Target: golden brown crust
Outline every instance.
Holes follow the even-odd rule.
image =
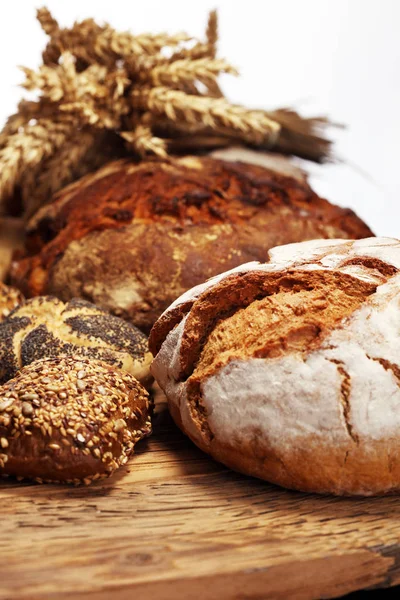
[[[268,249],[275,245],[315,238],[359,238],[371,235],[371,231],[352,211],[335,206],[317,196],[306,182],[259,166],[218,160],[209,157],[201,158],[188,157],[170,162],[152,161],[137,164],[124,160],[111,163],[95,174],[82,179],[60,193],[53,203],[41,211],[31,224],[27,247],[32,256],[14,263],[12,279],[28,296],[52,293],[65,299],[77,294],[111,310],[147,330],[172,300],[191,287],[214,275],[250,260],[266,260]],[[126,296],[130,288],[132,299],[130,303]]]
[[[235,358],[277,358],[292,352],[308,353],[322,343],[325,334],[361,306],[367,296],[376,291],[376,285],[358,280],[345,274],[313,271],[289,270],[283,274],[278,272],[274,277],[264,277],[264,285],[259,287],[259,292],[252,300],[240,305],[232,304],[232,298],[228,313],[221,312],[215,304],[212,317],[204,318],[205,297],[192,308],[187,324],[187,329],[181,340],[181,351],[188,361],[182,363],[182,372],[192,372],[198,377],[203,377],[208,373],[213,372]],[[192,328],[202,332],[195,343],[193,334],[187,333]],[[239,284],[241,290],[250,283],[243,277]],[[216,287],[213,297],[220,291]],[[208,297],[208,303],[213,304]]]
[[[151,407],[148,393],[131,375],[102,362],[73,357],[39,360],[22,369],[15,378],[0,387],[0,474],[32,479],[41,482],[89,483],[97,479],[111,475],[118,467],[126,463],[136,443],[151,432],[150,413]]]
[[[213,439],[210,444],[202,444],[198,437],[194,438],[188,431],[181,427],[190,438],[205,452],[221,463],[238,472],[256,477],[289,489],[322,494],[332,494],[340,496],[376,496],[388,494],[398,494],[400,490],[400,463],[397,459],[398,443],[385,440],[371,442],[368,448],[348,444],[334,449],[331,444],[324,445],[310,437],[307,450],[299,448],[280,455],[267,446],[260,443],[244,445],[240,448],[220,443],[217,439]],[[180,426],[179,418],[174,421]]]
[[[181,343],[181,376],[187,376],[191,374],[210,335],[222,322],[226,324],[230,320],[242,309],[239,318],[239,329],[243,326],[240,319],[246,315],[246,307],[255,304],[248,312],[255,310],[250,319],[251,325],[259,331],[254,334],[264,349],[263,355],[268,356],[268,351],[273,352],[272,348],[268,349],[263,343],[271,316],[283,327],[294,328],[297,322],[306,318],[310,324],[311,320],[305,309],[306,303],[315,297],[316,301],[315,311],[318,318],[313,324],[317,334],[323,330],[328,330],[330,324],[343,318],[361,304],[367,295],[373,293],[377,287],[373,284],[358,280],[355,285],[354,278],[344,273],[330,273],[322,271],[305,271],[290,269],[283,272],[269,273],[253,271],[232,274],[205,291],[200,297],[190,305],[178,305],[181,320],[183,309],[189,313]],[[174,309],[169,311],[154,325],[149,338],[152,354],[156,355],[169,331],[175,326],[178,318]],[[232,340],[226,338],[219,333],[216,337],[215,355],[219,354],[219,344],[226,345],[234,341],[242,345],[243,339],[235,340],[236,322],[232,327]],[[288,297],[289,308],[287,316],[279,315],[282,299]],[[291,307],[289,301],[294,296],[299,306]],[[256,351],[261,357],[261,346]],[[306,330],[303,335],[308,338]],[[283,336],[277,334],[278,340]]]

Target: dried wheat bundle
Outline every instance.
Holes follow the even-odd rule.
[[[24,68],[24,89],[38,93],[36,101],[22,100],[15,115],[10,116],[0,134],[0,208],[4,214],[9,209],[15,196],[22,200],[24,215],[29,216],[63,186],[114,157],[130,152],[138,158],[153,155],[165,159],[173,152],[199,151],[241,143],[263,148],[273,148],[320,162],[329,155],[330,142],[318,132],[327,122],[322,119],[304,119],[292,110],[282,109],[271,112],[250,109],[231,104],[223,95],[217,80],[222,73],[237,75],[236,69],[225,60],[217,56],[218,27],[216,11],[210,12],[204,41],[183,33],[135,34],[127,32],[118,32],[109,25],[99,25],[92,18],[77,22],[70,28],[62,28],[46,8],[38,9],[38,19],[49,40],[43,53],[43,64],[36,70]]]

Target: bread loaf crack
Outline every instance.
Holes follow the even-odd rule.
[[[379,357],[374,357],[367,355],[367,357],[371,360],[373,360],[381,364],[383,368],[387,371],[390,370],[393,374],[396,379],[399,383],[400,385],[400,366],[386,359]]]
[[[345,425],[349,436],[355,444],[359,444],[359,436],[355,433],[350,419],[351,407],[350,401],[351,385],[351,377],[344,366],[344,362],[337,359],[330,358],[329,361],[337,365],[337,369],[342,379],[340,390],[342,409]],[[347,462],[347,454],[344,461]]]

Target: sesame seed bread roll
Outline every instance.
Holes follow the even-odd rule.
[[[24,297],[18,289],[8,286],[0,282],[0,322],[7,318],[12,311],[24,301]]]
[[[115,470],[126,463],[133,452],[136,443],[151,432],[150,412],[151,406],[148,393],[130,374],[99,361],[78,357],[66,357],[40,360],[25,367],[12,379],[0,387],[0,475],[9,475],[43,482],[80,483],[88,484],[96,480],[110,476]]]
[[[342,495],[371,495],[400,492],[400,241],[387,238],[372,238],[358,241],[318,240],[271,249],[268,263],[250,263],[216,277],[186,293],[167,310],[155,325],[150,336],[150,346],[155,356],[151,371],[166,394],[174,420],[200,448],[233,469],[294,489]]]
[[[19,369],[40,358],[70,355],[84,356],[104,361],[130,373],[144,385],[150,385],[152,378],[149,371],[152,356],[148,349],[147,337],[133,325],[100,309],[85,301],[75,299],[65,303],[56,298],[47,296],[31,299],[19,306],[4,322],[0,323],[0,383],[5,382],[16,374]]]

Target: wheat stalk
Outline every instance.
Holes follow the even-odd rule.
[[[71,29],[60,29],[56,21],[52,21],[50,13],[47,9],[40,9],[37,14],[39,22],[46,33],[51,37],[43,55],[44,63],[49,65],[57,63],[63,52],[67,50],[73,51],[76,57],[88,64],[95,62],[109,67],[115,65],[116,61],[125,58],[144,55],[154,55],[167,46],[176,47],[185,42],[193,41],[192,37],[184,33],[178,33],[173,35],[162,33],[156,35],[148,34],[134,35],[128,32],[118,32],[108,25],[100,26],[92,19],[87,19],[79,23],[75,23]]]
[[[330,143],[319,132],[325,122],[320,119],[304,119],[292,110],[284,109],[270,112],[250,109],[232,104],[224,97],[217,78],[223,73],[237,75],[236,69],[227,61],[217,56],[218,26],[216,11],[210,12],[204,41],[182,33],[134,34],[127,32],[118,32],[108,24],[100,25],[90,18],[73,24],[71,28],[62,28],[46,8],[41,8],[37,14],[42,29],[50,37],[43,53],[43,64],[36,70],[22,67],[25,77],[23,88],[38,95],[35,101],[21,101],[16,114],[9,117],[0,135],[0,209],[4,209],[18,189],[24,204],[23,210],[29,215],[63,185],[107,160],[120,155],[124,144],[126,151],[142,158],[155,155],[165,160],[170,152],[194,151],[240,143],[263,148],[271,147],[319,161],[329,155]],[[110,152],[104,152],[102,144],[111,135]]]
[[[121,135],[127,141],[130,148],[141,157],[145,157],[146,155],[153,154],[162,158],[166,158],[167,156],[166,146],[167,146],[166,140],[156,137],[149,126],[142,124],[138,124],[133,132],[122,132]]]
[[[60,29],[57,21],[51,14],[49,10],[45,7],[42,7],[37,10],[37,18],[44,32],[50,37],[56,35]]]
[[[64,142],[57,153],[53,154],[43,165],[39,172],[32,177],[31,180],[25,179],[23,189],[23,198],[27,207],[27,214],[31,215],[40,207],[43,198],[50,198],[59,189],[73,180],[76,167],[83,159],[94,143],[95,135],[93,131],[89,129],[85,129],[77,132]],[[31,169],[32,174],[35,171]]]
[[[46,119],[42,119],[34,125],[29,125],[25,126],[23,132],[14,133],[9,139],[7,144],[0,151],[0,197],[6,198],[12,194],[16,186],[18,185],[25,170],[29,168],[34,168],[45,158],[55,153],[70,135],[73,130],[73,125],[70,121],[62,122],[57,122]]]
[[[241,106],[232,105],[224,98],[213,98],[198,96],[188,96],[182,92],[161,87],[133,90],[131,95],[133,107],[139,110],[144,110],[165,117],[174,122],[182,121],[189,124],[199,125],[206,128],[215,129],[223,128],[232,133],[241,133],[254,136],[254,140],[274,142],[280,131],[280,125],[262,112],[249,110]]]
[[[206,31],[206,36],[211,58],[215,58],[217,50],[218,32],[218,18],[216,10],[212,10],[209,15]]]
[[[186,59],[178,60],[172,63],[163,65],[155,66],[150,72],[146,71],[142,71],[140,79],[144,82],[150,82],[152,86],[166,86],[173,89],[183,83],[199,81],[205,84],[215,81],[218,76],[222,73],[226,73],[238,75],[238,71],[224,59],[201,58],[189,61]]]

